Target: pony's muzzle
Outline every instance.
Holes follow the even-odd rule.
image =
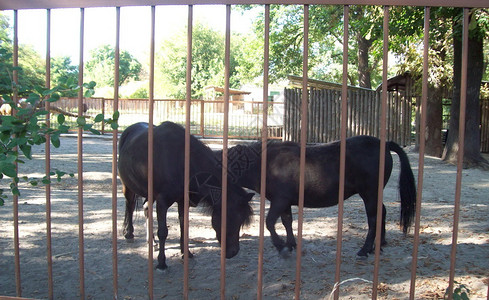
[[[238,254],[240,249],[239,244],[237,245],[227,246],[226,249],[226,258],[229,259],[237,255]]]

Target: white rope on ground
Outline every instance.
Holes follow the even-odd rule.
[[[332,291],[329,296],[328,299],[329,300],[333,299],[335,291],[337,290],[339,286],[349,282],[355,281],[359,280],[364,282],[373,284],[373,282],[365,279],[356,277],[357,278],[352,278],[344,280],[341,282],[336,282],[334,286]]]

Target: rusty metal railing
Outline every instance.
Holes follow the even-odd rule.
[[[303,4],[304,12],[304,25],[303,88],[307,89],[308,67],[309,4],[344,4],[343,63],[343,74],[340,165],[339,208],[336,257],[335,284],[340,283],[342,236],[344,179],[348,99],[347,95],[349,4],[384,5],[383,40],[384,61],[383,84],[387,85],[389,18],[389,5],[397,5],[396,1],[378,0],[368,1],[311,1]],[[187,82],[185,152],[185,216],[184,253],[188,253],[189,200],[188,195],[189,186],[190,132],[190,95],[191,81],[193,4],[207,4],[208,1],[139,1],[125,0],[124,5],[151,5],[151,40],[150,45],[149,106],[148,171],[149,231],[153,232],[153,125],[155,33],[155,5],[177,4],[188,5]],[[33,8],[47,9],[46,83],[49,88],[50,70],[50,9],[65,7],[80,7],[80,38],[79,85],[83,86],[84,42],[84,7],[111,6],[112,1],[97,0],[87,1],[52,1],[48,3],[35,1],[20,0],[0,3],[0,9],[14,9],[14,66],[18,66],[18,9]],[[467,81],[468,9],[463,8],[462,89],[461,95],[459,148],[458,157],[449,282],[449,298],[453,295],[462,182],[463,154]],[[263,282],[263,268],[266,173],[267,108],[265,104],[267,100],[269,53],[270,3],[263,2],[265,11],[263,97],[264,108],[263,113],[260,217],[257,298],[262,300]],[[77,158],[78,162],[78,233],[80,298],[86,298],[85,289],[83,186],[83,142],[82,129],[78,130]],[[227,162],[229,100],[225,100],[224,111],[223,165],[222,222],[220,297],[226,299],[226,267],[225,250],[226,245],[227,179]],[[415,290],[418,248],[420,241],[420,219],[423,187],[425,138],[424,130],[420,130],[418,184],[414,242],[411,270],[410,299],[416,299]],[[404,5],[425,5],[424,28],[423,91],[421,107],[426,107],[427,100],[428,72],[429,26],[430,5],[476,6],[487,5],[474,0],[434,1],[405,1]],[[117,132],[115,129],[112,141],[112,247],[113,297],[118,299],[117,229]],[[301,126],[301,136],[299,214],[295,288],[295,299],[301,298],[301,258],[303,213],[304,203],[305,154],[307,126]],[[54,292],[51,235],[51,187],[46,185],[46,208],[48,279],[48,297],[53,300]],[[18,199],[14,196],[13,209],[16,297],[22,297],[19,236]],[[244,0],[240,1],[219,1],[226,6],[225,79],[225,99],[229,99],[230,35],[231,5],[250,3]],[[380,146],[380,155],[376,237],[381,237],[385,147]],[[374,276],[372,291],[372,298],[377,299],[377,292],[380,258],[380,238],[376,238]],[[148,298],[154,299],[153,264],[153,247],[148,244]],[[119,57],[120,7],[116,7],[116,38],[115,79],[119,77]],[[184,254],[184,270],[183,299],[189,299],[189,269],[188,256]],[[386,91],[382,96],[381,131],[381,145],[384,145],[386,128]],[[302,105],[302,122],[307,122],[307,94],[303,92]],[[48,177],[50,166],[50,146],[46,143],[45,169]],[[114,81],[114,107],[118,108],[118,79]],[[79,115],[83,112],[83,90],[79,91]],[[421,128],[426,124],[426,109],[422,109]],[[340,289],[335,289],[335,299],[339,299]],[[14,81],[18,81],[16,71],[14,71]],[[290,1],[278,1],[288,5]]]

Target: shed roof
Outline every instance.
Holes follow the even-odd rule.
[[[204,89],[205,92],[213,90],[212,91],[223,93],[225,92],[225,88],[224,87],[212,86],[206,86]],[[238,90],[236,89],[229,89],[229,94],[232,95],[247,95],[251,94],[251,92]]]
[[[326,89],[341,90],[342,88],[342,84],[308,78],[308,87],[318,89]],[[289,83],[289,85],[293,87],[302,88],[302,85],[303,77],[299,76],[292,75],[288,75]],[[348,89],[352,90],[356,90],[373,91],[370,89],[360,87],[348,85]]]

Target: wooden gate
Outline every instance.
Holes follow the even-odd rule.
[[[308,114],[307,143],[325,143],[340,139],[341,91],[333,89],[309,89],[308,94]],[[363,89],[353,90],[348,90],[347,136],[368,135],[379,137],[380,126],[381,91]],[[397,91],[389,91],[387,99],[387,129],[386,136],[388,140],[392,140],[401,145],[406,146],[411,144],[413,98]],[[300,105],[302,94],[302,89],[285,89],[284,96],[285,107],[284,126],[284,140],[299,142],[300,138],[300,120],[301,112]]]

